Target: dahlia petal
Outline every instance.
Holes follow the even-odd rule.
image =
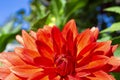
[[[46,25],[42,28],[47,32],[45,33],[50,33],[51,34],[52,27],[47,25]]]
[[[48,76],[45,76],[41,78],[40,74],[39,76],[35,78],[31,78],[27,80],[39,80],[37,79],[44,80],[50,80]]]
[[[66,40],[66,44],[67,44],[70,55],[73,55],[71,56],[76,57],[76,53],[75,55],[76,51],[76,46],[73,40],[73,34],[69,29],[68,34],[66,38],[67,42]]]
[[[15,75],[15,74],[12,73],[8,75],[4,80],[26,80],[21,78],[20,78]]]
[[[86,77],[89,78],[91,80],[115,80],[112,76],[103,71],[98,71],[93,73],[95,77]]]
[[[12,63],[11,63],[7,60],[4,58],[3,54],[8,54],[6,53],[1,53],[0,56],[0,63],[2,63],[2,66],[7,67],[13,66],[12,65]]]
[[[69,75],[68,75],[68,80],[83,80],[78,77]]]
[[[26,63],[22,60],[21,60],[19,56],[18,56],[13,52],[9,52],[7,53],[2,53],[2,56],[9,62],[13,65],[15,66],[16,65],[22,65]]]
[[[107,57],[102,55],[96,55],[96,56],[90,57],[91,59],[85,59],[88,60],[86,64],[84,63],[84,65],[81,65],[81,67],[76,68],[76,72],[81,72],[81,71],[85,71],[86,74],[90,72],[93,72],[100,69],[103,68],[103,66],[106,66],[107,63],[108,63],[109,58]],[[88,72],[88,71],[90,71]],[[86,62],[86,61],[85,62]],[[89,62],[88,62],[89,61]],[[79,65],[79,64],[78,64]],[[87,71],[87,72],[86,72]]]
[[[53,49],[52,51],[51,48],[45,43],[40,41],[36,41],[36,45],[37,43],[38,50],[41,56],[45,57],[53,61],[53,55],[54,57],[53,53]]]
[[[38,80],[36,79],[45,80],[59,80],[60,78],[61,77],[57,75],[54,71],[55,70],[51,68],[44,71],[40,72],[38,72],[36,73],[31,76],[30,77],[28,80]]]
[[[79,71],[81,72],[77,72],[76,75],[78,77],[85,77],[91,74],[89,71]]]
[[[37,52],[29,49],[21,48],[16,48],[15,51],[18,56],[23,60],[28,63],[33,64],[34,64],[34,60],[36,57],[40,57],[40,54]]]
[[[37,72],[35,73],[28,78],[28,80],[38,80],[36,79],[42,80],[43,79],[44,80],[46,78],[46,80],[49,80],[48,77],[46,77],[46,74],[42,72]]]
[[[105,42],[98,42],[96,47],[94,51],[93,52],[97,54],[99,53],[105,55],[108,55],[112,53],[109,52],[111,48],[111,41],[107,41]],[[101,52],[99,52],[99,51],[100,51]]]
[[[22,33],[22,35],[25,47],[29,49],[37,51],[36,50],[36,46],[35,41],[27,32],[23,30]]]
[[[70,30],[73,34],[73,39],[75,39],[76,35],[77,37],[78,32],[75,21],[73,19],[69,21],[64,27],[62,31],[62,34],[65,39],[66,39],[67,35],[69,35],[68,31],[69,32]]]
[[[99,31],[99,29],[95,27],[92,27],[91,29],[92,35],[93,35],[95,40],[97,40],[98,35]]]
[[[49,59],[45,57],[38,57],[34,59],[35,64],[38,66],[46,67],[50,67],[54,65],[53,61],[52,61]]]
[[[76,41],[77,49],[77,53],[78,55],[80,51],[86,46],[92,42],[95,42],[94,37],[89,29],[86,30],[77,36]]]
[[[99,60],[92,61],[87,65],[87,69],[98,69],[102,68],[106,63],[107,65],[108,59],[101,59]]]
[[[18,36],[17,34],[16,39],[20,44],[24,45],[24,43],[23,39],[19,34]]]
[[[62,52],[63,46],[65,45],[65,41],[60,31],[57,27],[53,27],[52,30],[52,31],[53,45],[54,49],[57,54],[61,54]]]
[[[34,73],[42,71],[43,69],[30,65],[24,65],[20,66],[14,66],[10,68],[10,71],[17,75],[21,77],[27,78],[34,74]]]
[[[120,58],[118,57],[114,57],[112,56],[109,60],[108,64],[112,65],[112,69],[109,71],[115,71],[120,72]]]
[[[23,54],[24,49],[19,47],[16,47],[15,49],[15,53],[23,60],[26,62],[27,62],[31,61],[27,59]]]
[[[44,26],[44,29],[39,29],[37,33],[37,40],[40,41],[44,42],[45,43],[52,49],[53,45],[51,41],[51,27]]]
[[[114,55],[113,53],[114,53],[118,46],[119,45],[112,45],[114,46],[110,46],[110,49],[108,53],[106,54],[105,55],[110,57]]]
[[[60,80],[61,78],[59,75],[57,76],[52,79],[49,80]]]
[[[30,31],[30,35],[35,39],[37,39],[36,34],[36,32],[32,31]]]
[[[114,45],[113,47],[112,45],[112,53],[115,53],[113,52],[117,49],[118,45]]]
[[[25,49],[24,47],[24,51],[23,55],[30,57],[32,59],[37,58],[35,57],[40,57],[40,54],[37,52],[29,49]]]
[[[0,66],[0,80],[2,80],[7,77],[10,73],[10,70],[5,68],[1,68]]]
[[[31,49],[25,49],[24,47],[22,55],[23,54],[25,57],[27,60],[26,62],[35,64],[34,63],[34,59],[41,56],[40,55],[38,52],[30,50]]]
[[[81,66],[80,65],[82,66],[88,63],[89,62],[91,61],[88,59],[92,59],[91,58],[93,54],[93,53],[90,52],[95,48],[96,44],[97,43],[92,43],[90,44],[83,49],[81,51],[77,57],[77,66]],[[86,60],[88,61],[85,61]]]

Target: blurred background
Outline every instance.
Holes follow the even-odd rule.
[[[16,34],[20,34],[22,29],[27,30],[27,31],[32,30],[37,31],[37,29],[42,27],[46,24],[51,26],[56,25],[61,29],[62,29],[65,23],[71,19],[75,19],[79,32],[82,32],[84,29],[94,27],[92,26],[97,26],[101,32],[100,33],[99,39],[98,41],[112,40],[114,42],[111,44],[119,44],[120,42],[119,37],[120,39],[120,25],[119,27],[120,23],[120,0],[97,0],[99,1],[94,0],[90,1],[91,0],[11,0],[13,1],[8,0],[4,0],[0,2],[0,45],[0,52],[5,51],[13,51],[14,47],[20,45],[16,42],[15,38]]]
[[[38,28],[42,28],[45,24],[51,26],[56,25],[61,29],[63,28],[65,23],[71,19],[75,19],[79,32],[82,32],[84,29],[94,27],[92,26],[96,26],[99,28],[100,32],[99,36],[98,41],[101,41],[112,40],[112,44],[120,44],[120,0],[2,0],[0,3],[0,52],[6,51],[7,52],[13,51],[16,46],[20,46],[15,39],[15,37],[17,34],[21,34],[21,30],[23,30],[23,29],[29,32],[30,30],[37,31]],[[113,74],[115,76],[116,80],[120,80],[120,73],[110,73]],[[118,47],[114,55],[115,56],[120,56],[120,47]]]

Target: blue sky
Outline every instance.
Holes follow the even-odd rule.
[[[0,25],[1,25],[5,22],[8,17],[16,12],[21,9],[25,9],[27,15],[29,12],[30,6],[29,5],[29,1],[31,0],[2,0],[0,3]]]

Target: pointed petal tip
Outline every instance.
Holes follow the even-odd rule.
[[[16,39],[20,44],[24,45],[24,43],[23,39],[20,35],[16,35]]]
[[[24,30],[22,30],[22,35],[26,34],[27,32]]]
[[[97,31],[99,31],[98,27],[93,26],[91,29],[92,32]]]
[[[76,23],[74,19],[72,19],[67,22],[70,23],[68,22],[72,23]]]

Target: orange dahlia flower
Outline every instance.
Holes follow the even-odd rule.
[[[110,76],[109,72],[118,71],[120,71],[120,58],[116,57],[113,56],[113,53],[117,47],[117,45],[111,46],[111,41],[99,42],[95,41],[97,40],[98,32],[99,34],[98,28],[92,27],[94,28],[88,29],[86,30],[81,33],[78,33],[74,20],[70,20],[64,27],[62,31],[59,30],[58,27],[54,26],[53,27],[45,26],[41,30],[41,28],[36,32],[31,31],[29,35],[24,29],[22,32],[22,36],[17,35],[16,39],[24,46],[15,48],[14,52],[1,53],[0,56],[0,60],[2,64],[2,66],[0,66],[0,79],[3,80],[115,80],[115,79],[111,74]]]

